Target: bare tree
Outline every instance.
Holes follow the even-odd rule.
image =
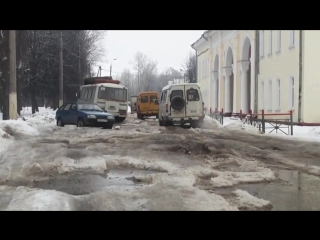
[[[186,79],[187,82],[194,83],[196,82],[196,56],[194,52],[190,52],[190,53],[182,67],[185,69]]]

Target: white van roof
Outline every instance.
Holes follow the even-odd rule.
[[[163,87],[162,91],[167,90],[174,86],[194,86],[200,88],[198,84],[199,83],[179,83],[175,84],[171,84],[167,85],[164,87]]]

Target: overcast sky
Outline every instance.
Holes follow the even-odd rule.
[[[103,62],[98,64],[107,71],[102,71],[102,75],[109,75],[110,63],[105,61],[117,58],[117,60],[112,62],[112,76],[119,74],[126,68],[130,69],[134,72],[132,63],[135,53],[139,51],[145,54],[150,59],[158,61],[158,72],[162,72],[167,66],[179,70],[190,52],[195,52],[190,45],[196,41],[205,30],[142,30],[108,30],[104,42],[106,51],[106,55],[103,60]],[[94,70],[97,72],[98,67]]]

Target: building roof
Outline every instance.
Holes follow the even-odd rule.
[[[193,46],[196,45],[197,42],[198,44],[201,40],[202,38],[203,40],[203,36],[209,32],[211,30],[208,30],[204,31],[200,38],[196,40],[192,45],[191,43],[191,47],[195,48],[197,48]]]

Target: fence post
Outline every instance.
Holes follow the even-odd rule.
[[[264,116],[265,118],[264,114],[264,110],[262,110],[262,132],[265,133],[265,121]]]
[[[242,110],[240,110],[240,120],[242,120]]]
[[[252,110],[249,110],[250,118],[250,125],[252,125]]]
[[[224,113],[223,107],[221,110],[221,123],[223,126]]]
[[[293,112],[294,111],[290,110],[290,119],[291,131],[291,135],[293,135]]]

